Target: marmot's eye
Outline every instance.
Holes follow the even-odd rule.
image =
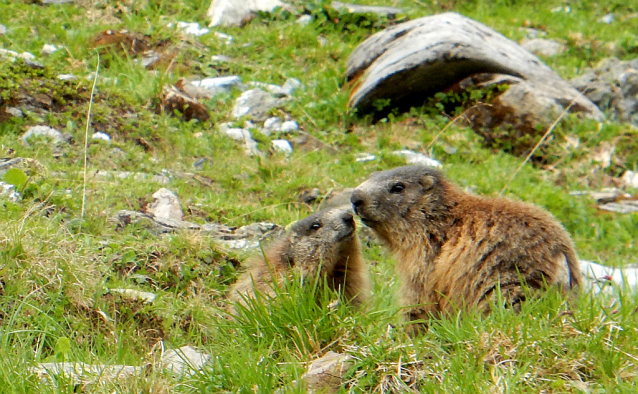
[[[399,183],[392,185],[389,191],[393,194],[398,194],[402,193],[405,188],[405,186],[404,184],[399,182]]]
[[[320,222],[315,222],[311,224],[310,228],[313,230],[317,230],[321,228],[322,226]]]

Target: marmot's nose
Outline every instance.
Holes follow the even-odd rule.
[[[359,190],[355,189],[351,196],[351,202],[353,206],[355,213],[359,215],[360,214],[358,210],[359,209],[364,205],[365,201],[363,197],[363,193]]]
[[[352,213],[348,211],[343,211],[340,215],[341,220],[347,225],[350,226],[354,226],[354,218]]]

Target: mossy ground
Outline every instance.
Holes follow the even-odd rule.
[[[296,200],[300,191],[317,187],[323,193],[357,185],[372,172],[404,163],[389,152],[407,148],[427,153],[444,163],[444,171],[452,180],[483,195],[497,195],[524,159],[486,147],[470,129],[454,125],[439,133],[451,119],[422,110],[389,116],[376,123],[355,117],[346,110],[348,89],[342,75],[351,50],[366,37],[391,22],[353,18],[321,10],[319,1],[305,3],[317,21],[300,27],[291,15],[263,16],[242,28],[214,28],[235,37],[231,46],[211,34],[197,38],[182,37],[166,24],[182,20],[204,23],[209,0],[161,1],[119,1],[79,0],[74,4],[42,6],[28,2],[0,1],[0,21],[9,31],[0,37],[0,48],[33,52],[46,69],[40,71],[0,61],[0,94],[5,102],[15,103],[21,92],[40,96],[50,107],[0,121],[0,143],[5,154],[38,160],[19,204],[2,200],[0,238],[0,384],[4,393],[130,392],[135,393],[202,392],[272,392],[281,387],[290,392],[303,392],[303,387],[288,386],[304,372],[304,363],[330,350],[349,353],[357,359],[342,392],[402,392],[411,389],[423,392],[635,392],[638,333],[636,296],[619,290],[613,299],[585,295],[571,306],[554,293],[527,304],[520,315],[499,307],[490,317],[467,316],[434,322],[425,334],[412,340],[404,334],[398,309],[392,257],[378,245],[365,245],[365,256],[371,265],[375,294],[370,309],[365,313],[315,304],[293,287],[284,307],[270,313],[257,307],[239,324],[228,321],[219,308],[224,306],[224,294],[247,255],[226,249],[195,231],[157,236],[141,226],[118,227],[107,219],[121,209],[138,210],[161,185],[149,182],[88,177],[85,213],[81,220],[85,127],[92,81],[84,79],[100,65],[99,75],[117,82],[99,83],[93,106],[90,134],[98,130],[110,134],[112,142],[89,141],[88,170],[195,173],[214,182],[200,182],[191,177],[173,177],[167,187],[180,196],[187,220],[239,226],[256,221],[272,221],[284,226],[318,209]],[[619,266],[638,263],[638,216],[600,212],[588,198],[568,195],[571,190],[599,190],[624,169],[637,169],[636,131],[627,125],[573,119],[562,122],[550,138],[543,166],[526,165],[506,190],[507,197],[533,202],[551,211],[572,235],[582,258]],[[520,27],[538,27],[567,45],[567,52],[544,60],[567,79],[605,57],[633,58],[638,52],[638,7],[626,1],[570,1],[570,13],[550,11],[564,2],[500,1],[379,1],[375,4],[403,6],[410,19],[452,9],[482,22],[517,40],[525,36]],[[264,158],[243,156],[243,148],[220,133],[215,125],[228,121],[237,91],[206,101],[212,118],[203,123],[156,112],[162,87],[181,77],[239,75],[242,79],[281,84],[289,77],[301,80],[304,87],[275,115],[290,114],[304,130],[337,150],[296,151],[290,156],[269,152]],[[157,361],[163,347],[178,347],[187,344],[198,346],[213,356],[214,362],[201,373],[181,380],[151,367],[145,376],[111,385],[76,388],[67,381],[45,386],[27,372],[28,365],[54,359],[94,363],[144,365]],[[167,40],[170,48],[179,48],[171,64],[149,72],[136,62],[140,55],[115,48],[93,48],[94,38],[105,29],[127,29],[155,43]],[[44,141],[23,146],[19,138],[29,125],[46,124],[72,134],[76,143],[56,149]],[[117,286],[155,292],[159,296],[152,305],[131,301],[106,291]],[[607,169],[591,159],[591,151],[605,141],[616,145],[615,162]],[[64,46],[49,57],[39,56],[44,43]],[[355,162],[356,152],[376,154],[375,162]],[[580,146],[564,149],[565,136],[579,136]],[[210,58],[218,53],[232,57],[233,63],[216,63]],[[60,82],[57,74],[77,74],[77,81]],[[614,24],[598,23],[599,18],[613,11]],[[202,169],[193,168],[194,161],[209,158]],[[267,151],[270,139],[260,136],[260,147]],[[320,33],[328,40],[323,47],[316,38]],[[58,345],[69,337],[70,349]]]

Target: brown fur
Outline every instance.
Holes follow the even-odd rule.
[[[229,292],[229,300],[242,303],[245,298],[252,298],[256,290],[265,295],[272,297],[276,294],[273,282],[279,285],[294,271],[302,276],[304,283],[313,283],[318,276],[325,277],[330,288],[341,292],[343,299],[354,305],[360,305],[368,298],[369,284],[367,269],[361,255],[359,242],[355,232],[355,223],[351,211],[343,209],[331,209],[318,212],[294,224],[288,232],[266,249],[264,253],[256,256],[250,261],[248,270],[238,279]]]
[[[372,174],[371,178],[355,189],[351,199],[357,214],[389,247],[396,255],[398,272],[402,279],[403,305],[419,305],[408,309],[408,320],[426,319],[431,315],[437,316],[468,307],[488,311],[499,287],[505,301],[516,308],[524,297],[521,279],[531,289],[542,289],[546,284],[559,286],[565,290],[579,286],[582,280],[577,258],[571,239],[563,227],[546,211],[528,204],[500,198],[485,198],[465,193],[433,169],[422,166],[407,166]]]

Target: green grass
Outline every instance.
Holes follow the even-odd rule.
[[[158,173],[165,169],[174,174],[167,187],[179,195],[187,220],[240,226],[261,220],[286,225],[315,211],[318,206],[299,203],[296,196],[304,189],[320,188],[321,194],[357,185],[373,172],[404,164],[390,152],[406,148],[427,152],[444,163],[444,172],[454,181],[483,195],[497,195],[524,159],[482,146],[481,139],[468,128],[452,126],[434,141],[449,119],[420,110],[389,116],[376,124],[347,112],[348,89],[343,76],[347,58],[356,45],[387,24],[387,20],[350,18],[319,9],[320,1],[304,2],[317,19],[306,27],[295,23],[296,15],[263,16],[242,28],[214,28],[235,38],[229,47],[213,35],[184,39],[166,24],[182,20],[206,23],[207,1],[134,1],[78,0],[76,4],[48,6],[0,0],[6,35],[0,35],[0,48],[32,52],[47,69],[38,71],[0,61],[0,94],[4,100],[16,99],[19,88],[53,97],[62,109],[47,114],[28,110],[23,118],[0,121],[0,145],[4,153],[36,160],[22,168],[31,175],[19,204],[0,200],[0,385],[5,393],[101,393],[290,392],[304,392],[303,386],[291,384],[305,371],[305,364],[330,350],[351,354],[355,361],[340,392],[481,392],[561,393],[636,392],[638,330],[636,295],[619,290],[610,297],[583,295],[571,306],[553,292],[527,303],[520,315],[499,307],[488,317],[467,315],[432,322],[424,335],[409,339],[401,322],[392,256],[379,245],[364,243],[365,256],[372,270],[374,295],[367,310],[329,309],[330,293],[317,304],[294,283],[278,300],[279,309],[256,303],[233,322],[221,311],[226,305],[224,294],[237,276],[248,254],[226,249],[207,236],[190,231],[157,236],[139,224],[120,228],[108,219],[121,209],[139,210],[161,186],[148,181],[88,178],[85,220],[80,221],[84,132],[91,82],[85,78],[100,64],[100,76],[117,82],[100,82],[93,107],[92,130],[109,133],[113,142],[90,141],[88,169]],[[559,124],[544,152],[544,166],[526,165],[506,190],[507,197],[536,203],[552,212],[570,232],[582,258],[619,266],[638,263],[638,216],[600,212],[588,198],[568,195],[571,190],[599,190],[625,169],[637,169],[636,131],[626,125],[569,119]],[[630,59],[637,55],[638,6],[625,1],[570,1],[571,13],[550,11],[565,2],[499,1],[363,1],[356,3],[401,6],[411,18],[452,10],[472,17],[517,40],[524,38],[523,26],[537,27],[568,46],[566,53],[544,60],[562,76],[569,79],[608,56]],[[243,156],[243,148],[219,133],[217,124],[235,121],[229,116],[239,90],[206,101],[212,118],[203,123],[156,112],[162,87],[183,77],[237,75],[247,80],[281,84],[288,78],[299,78],[304,85],[275,115],[291,115],[305,130],[338,151],[296,151],[290,156],[267,153],[263,158]],[[214,361],[201,373],[181,379],[151,367],[144,377],[78,388],[63,379],[44,385],[27,370],[36,363],[55,360],[143,366],[158,361],[162,350],[189,344],[210,353]],[[153,43],[170,38],[169,48],[179,48],[172,70],[146,71],[135,61],[140,56],[115,48],[92,48],[94,37],[106,29],[128,29]],[[74,136],[75,144],[55,148],[43,141],[24,146],[18,138],[29,125],[47,124]],[[604,141],[616,143],[615,162],[607,169],[591,160],[591,151]],[[128,300],[107,290],[119,287],[155,292],[159,296],[152,305]],[[48,57],[39,56],[44,43],[66,47]],[[562,147],[566,135],[580,138],[580,147],[570,150]],[[357,163],[355,153],[375,153],[376,161]],[[219,65],[210,58],[223,53],[236,61]],[[64,72],[78,75],[76,81],[60,82],[54,78]],[[617,20],[610,26],[596,21],[611,11]],[[215,181],[207,185],[182,173],[196,173]],[[199,171],[191,165],[204,156],[210,161]],[[257,136],[266,151],[270,139]],[[323,47],[316,38],[320,33],[328,40]],[[69,338],[68,352],[59,348]]]

